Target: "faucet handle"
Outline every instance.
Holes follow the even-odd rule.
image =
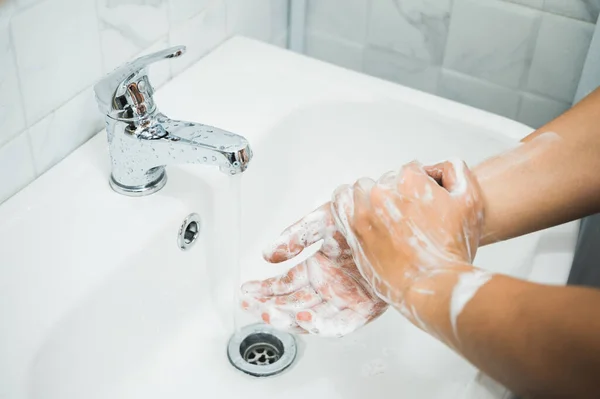
[[[100,111],[107,115],[129,118],[133,117],[133,114],[142,115],[154,108],[154,104],[152,99],[153,89],[148,79],[147,68],[152,63],[163,60],[178,57],[185,53],[186,46],[175,46],[151,54],[140,57],[117,68],[102,79],[94,87],[96,98]]]

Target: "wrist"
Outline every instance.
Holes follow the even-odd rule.
[[[399,309],[413,324],[453,347],[457,345],[456,328],[457,320],[462,310],[474,295],[478,288],[490,279],[492,275],[467,263],[456,263],[439,268],[432,269],[421,276],[407,289],[403,305],[403,309]]]

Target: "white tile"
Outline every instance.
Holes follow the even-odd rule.
[[[92,88],[85,90],[67,103],[28,129],[31,141],[34,164],[38,174],[43,173],[102,129],[105,120],[98,110]]]
[[[438,95],[478,108],[494,113],[514,119],[517,114],[519,99],[519,94],[514,90],[503,87],[465,75],[451,71],[446,70],[442,70],[438,86]]]
[[[544,0],[502,0],[504,1],[522,5],[525,6],[536,9],[543,9],[544,4]]]
[[[391,49],[408,57],[427,61],[440,66],[447,40],[451,6],[451,0],[407,0],[403,1],[387,0],[377,0],[372,3],[368,29],[368,43],[377,47]]]
[[[435,93],[439,79],[440,67],[432,65],[427,61],[407,57],[401,54],[386,50],[369,47],[364,51],[364,58],[363,69],[365,73],[399,83],[405,86],[428,92]]]
[[[517,120],[525,124],[534,128],[538,128],[560,115],[570,108],[570,104],[566,102],[561,102],[528,93],[523,93],[521,96],[521,100],[517,118]]]
[[[0,180],[3,184],[0,184],[0,204],[36,178],[27,135],[24,131],[11,141],[0,148]]]
[[[201,58],[227,38],[226,21],[226,7],[224,2],[219,1],[213,2],[211,6],[201,13],[172,30],[170,34],[170,45],[175,45],[184,44],[188,47],[186,53],[182,56],[171,61],[171,69],[173,77]]]
[[[180,23],[196,15],[204,10],[208,7],[212,0],[168,0],[169,4],[169,11],[171,26],[174,27]]]
[[[20,9],[26,8],[42,1],[44,0],[15,0],[15,2],[16,6]]]
[[[25,127],[25,120],[23,111],[21,93],[19,87],[16,66],[13,52],[11,48],[9,37],[9,22],[14,10],[12,2],[7,2],[0,5],[0,147],[14,137]]]
[[[255,0],[251,1],[243,0],[226,0],[227,6],[227,27],[228,35],[240,35],[268,42],[283,47],[287,47],[288,13],[288,0]]]
[[[306,55],[325,61],[347,68],[359,71],[362,69],[363,57],[363,46],[340,39],[332,38],[322,34],[308,32],[305,38],[305,51]]]
[[[501,85],[515,88],[520,87],[526,76],[539,26],[541,12],[535,10],[518,6],[509,3],[484,0],[456,0],[454,4],[447,46],[444,61],[444,67],[448,68]]]
[[[306,26],[310,30],[328,34],[334,37],[339,37],[360,44],[365,44],[368,13],[368,0],[308,0],[306,19]]]
[[[268,42],[272,42],[279,39],[287,30],[288,22],[288,5],[287,0],[227,0],[227,30],[229,35],[240,35],[249,37]]]
[[[544,9],[549,12],[577,19],[589,22],[596,23],[600,10],[600,0],[545,0]]]
[[[94,0],[46,0],[24,10],[13,17],[12,30],[27,122],[29,126],[34,123],[92,83],[101,76],[102,70],[100,44],[97,15]]]
[[[527,86],[528,91],[545,95],[561,101],[571,102],[575,94],[594,29],[594,25],[568,18],[545,13],[543,17],[528,79]]]
[[[246,0],[227,0],[227,29],[228,35],[242,35],[264,41],[268,41],[272,38],[271,13],[271,0],[254,0],[250,2]]]
[[[166,37],[169,29],[168,16],[168,5],[166,0],[98,0],[98,12],[103,59],[104,72],[108,73],[152,45],[161,37]],[[131,23],[133,18],[144,23]]]

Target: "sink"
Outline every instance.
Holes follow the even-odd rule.
[[[327,200],[335,187],[364,175],[376,176],[416,158],[428,163],[458,155],[472,165],[513,145],[533,129],[516,122],[434,96],[336,67],[239,36],[231,39],[159,90],[155,99],[165,113],[179,119],[196,120],[245,135],[256,155],[239,182],[210,168],[188,165],[169,167],[167,186],[149,197],[133,198],[115,194],[108,185],[109,160],[103,131],[0,207],[0,293],[0,320],[0,397],[13,398],[257,398],[396,398],[502,398],[507,391],[484,376],[462,358],[391,311],[372,324],[344,338],[297,337],[299,351],[295,365],[276,377],[257,379],[235,370],[227,361],[226,346],[233,327],[233,289],[242,280],[261,278],[282,272],[293,263],[270,265],[261,259],[261,249],[285,227]],[[542,282],[564,283],[571,263],[577,226],[573,223],[480,249],[475,263],[482,268]],[[185,217],[196,212],[201,219],[198,240],[188,251],[180,251],[176,236]],[[538,260],[541,256],[555,260],[548,274]],[[236,216],[241,183],[241,228]],[[254,321],[243,315],[237,323]],[[240,272],[235,267],[239,252]]]

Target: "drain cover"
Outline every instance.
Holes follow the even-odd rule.
[[[232,365],[238,369],[250,375],[258,377],[262,377],[274,375],[279,373],[286,369],[295,359],[297,349],[295,340],[292,335],[278,331],[267,325],[261,324],[252,324],[244,327],[231,337],[228,346],[228,357]]]

